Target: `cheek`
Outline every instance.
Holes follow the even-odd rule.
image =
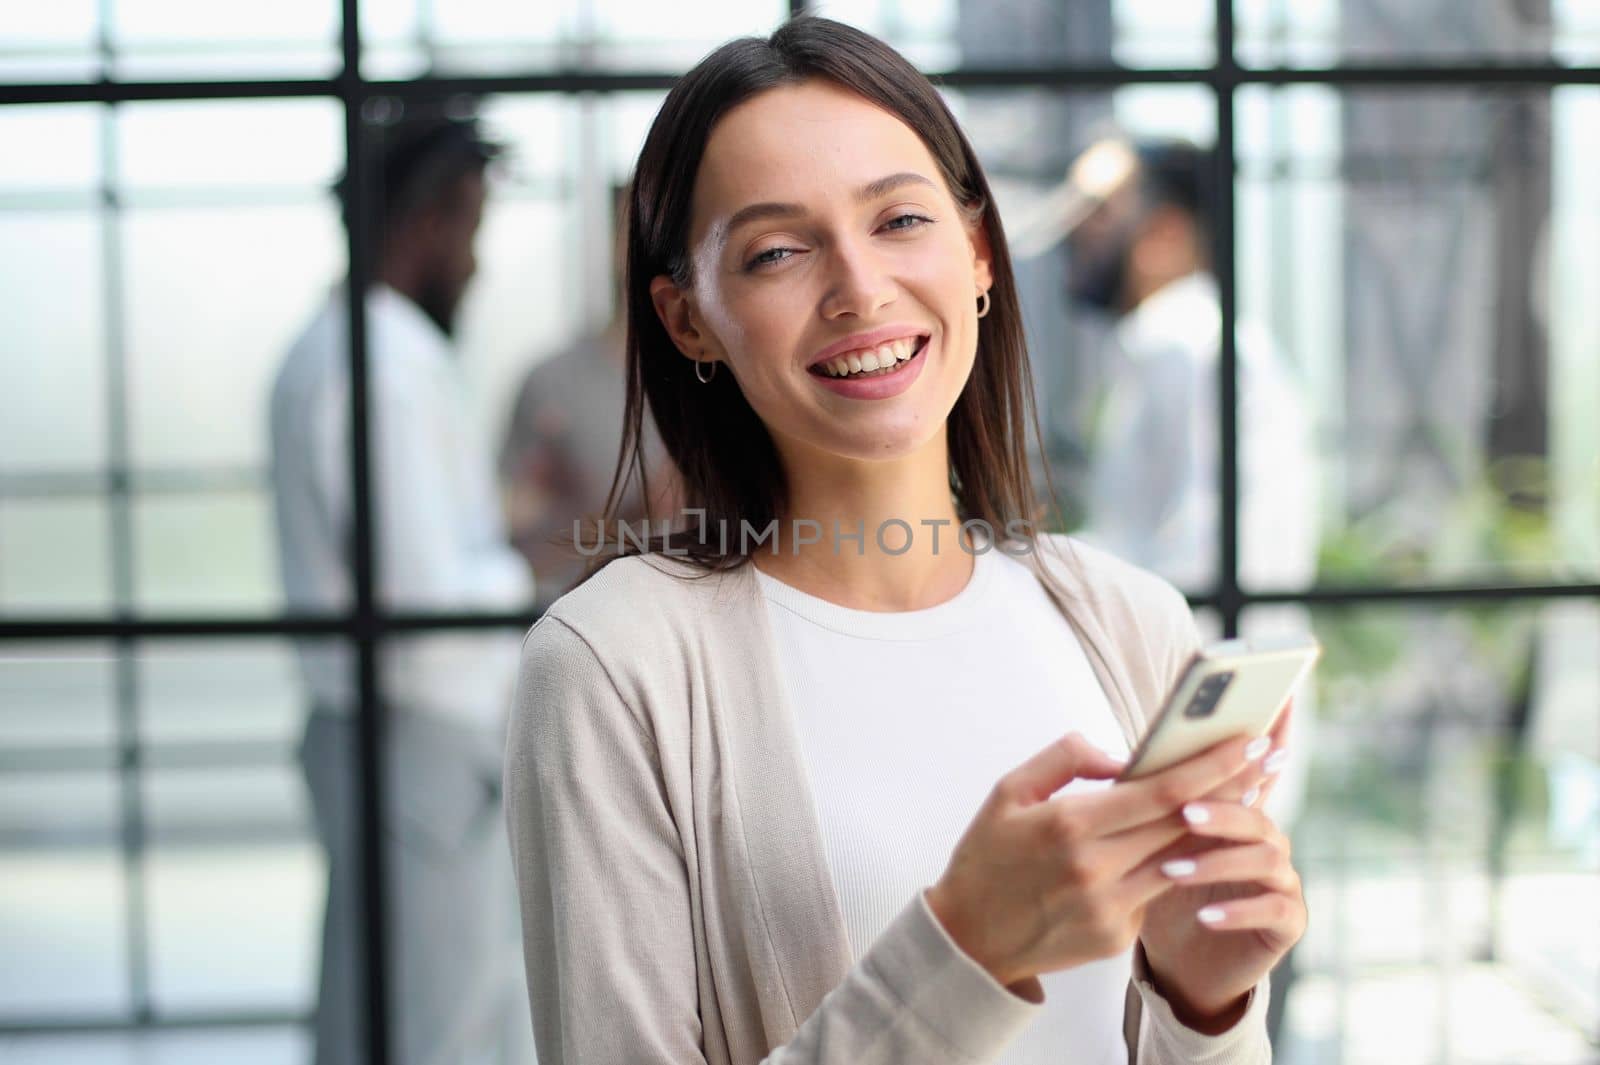
[[[973,269],[971,246],[958,231],[941,236],[937,244],[910,250],[904,258],[901,274],[908,282],[920,285],[930,298],[956,302],[970,292],[976,301],[976,277]],[[931,308],[942,314],[950,314],[955,309],[949,305]]]
[[[730,359],[748,375],[759,375],[791,360],[804,332],[809,305],[807,291],[803,283],[779,283],[729,286],[716,295],[718,312],[710,323]]]

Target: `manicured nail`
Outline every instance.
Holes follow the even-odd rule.
[[[1212,820],[1210,811],[1201,805],[1191,803],[1182,807],[1182,813],[1186,821],[1192,825],[1206,824]]]
[[[1206,907],[1197,912],[1197,918],[1203,923],[1209,925],[1214,925],[1222,921],[1226,918],[1226,912],[1222,909],[1218,907]]]
[[[1173,878],[1181,878],[1193,875],[1197,868],[1196,862],[1189,859],[1178,859],[1162,863],[1161,870],[1164,875]]]
[[[1267,757],[1263,764],[1263,771],[1269,775],[1275,774],[1281,771],[1287,762],[1289,752],[1285,749],[1278,749]]]
[[[1271,737],[1263,736],[1255,739],[1245,748],[1244,757],[1247,762],[1253,762],[1265,755],[1272,745]]]
[[[1240,801],[1243,806],[1250,807],[1254,805],[1256,801],[1260,796],[1262,790],[1258,787],[1252,787],[1243,795]]]

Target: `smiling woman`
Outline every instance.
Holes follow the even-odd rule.
[[[900,476],[909,467],[939,471],[934,499],[895,499],[891,508],[933,518],[981,521],[994,528],[1039,518],[1025,459],[1032,395],[1017,299],[1000,223],[976,155],[932,85],[885,45],[863,34],[815,18],[789,24],[787,56],[776,57],[763,40],[731,42],[668,97],[641,152],[629,208],[629,431],[617,468],[617,492],[639,471],[636,451],[645,403],[656,414],[665,446],[685,478],[685,504],[704,511],[704,521],[647,542],[648,548],[681,551],[705,569],[725,568],[745,561],[698,531],[799,515],[825,522],[848,515],[824,513],[797,458],[802,453],[883,480],[927,486],[927,476]],[[904,366],[883,374],[887,342],[912,339]],[[998,310],[980,326],[978,311]]]
[[[539,1061],[660,1065],[1044,1064],[1243,1065],[1268,1061],[1266,975],[1305,929],[1305,906],[1284,838],[1256,803],[1269,791],[1286,733],[1233,739],[1148,778],[1112,784],[1132,744],[1200,641],[1185,600],[1163,580],[1061,536],[1037,534],[1024,445],[1032,388],[1005,235],[974,153],[930,82],[881,41],[826,19],[796,18],[767,40],[739,39],[710,54],[669,93],[641,151],[628,215],[628,428],[607,507],[614,512],[648,404],[698,522],[637,540],[553,604],[525,639],[506,760],[507,816],[522,905],[524,946]]]

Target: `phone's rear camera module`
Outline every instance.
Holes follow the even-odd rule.
[[[1209,716],[1215,712],[1222,696],[1234,678],[1234,673],[1229,671],[1212,674],[1202,681],[1184,712],[1186,718],[1201,718]]]

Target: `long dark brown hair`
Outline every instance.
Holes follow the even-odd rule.
[[[925,142],[957,204],[986,231],[992,256],[991,310],[980,322],[975,367],[947,422],[951,486],[961,522],[983,520],[1000,540],[1020,538],[1002,531],[1024,525],[1025,551],[1038,548],[1037,527],[1045,512],[1030,481],[1026,430],[1041,440],[1018,295],[1004,232],[976,154],[933,84],[893,48],[867,33],[826,18],[800,15],[766,38],[741,38],[717,48],[674,85],[655,118],[640,153],[627,207],[626,428],[598,535],[579,541],[590,559],[583,580],[619,556],[668,549],[708,573],[737,566],[749,558],[739,550],[741,521],[758,531],[784,516],[787,482],[773,439],[729,372],[701,383],[694,363],[679,352],[657,315],[650,292],[651,279],[666,273],[681,288],[692,284],[688,236],[694,180],[712,130],[726,112],[762,91],[818,78],[833,82],[896,115]],[[644,500],[653,499],[641,443],[646,403],[676,473],[679,509],[700,508],[705,514],[676,527],[647,510],[648,529],[628,529],[617,517],[629,476],[638,480]],[[1059,504],[1046,476],[1051,505],[1059,513]],[[726,548],[716,529],[729,529]]]

